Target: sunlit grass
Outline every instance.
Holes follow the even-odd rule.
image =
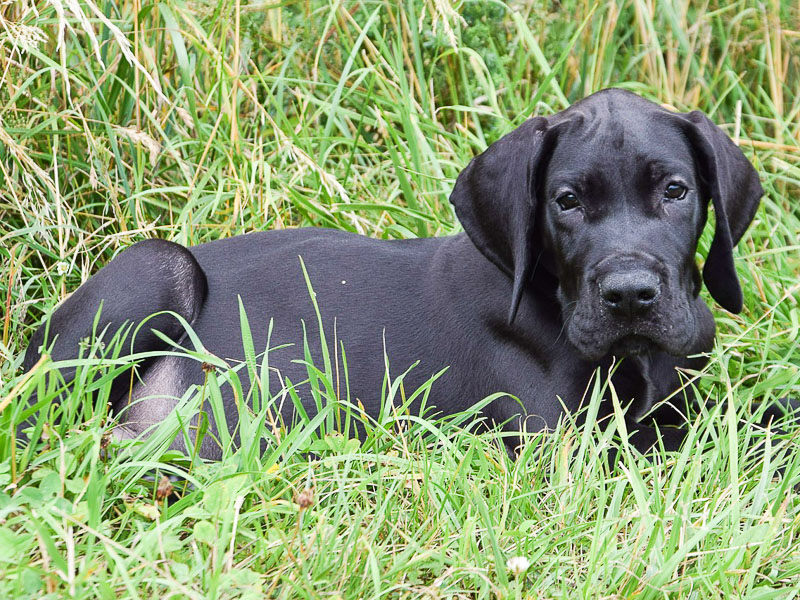
[[[513,3],[412,0],[405,2],[112,2],[52,2],[0,6],[0,499],[0,597],[381,597],[585,597],[788,598],[800,588],[799,511],[793,494],[800,477],[795,441],[768,434],[758,455],[743,421],[757,422],[762,401],[800,393],[800,76],[800,16],[794,3],[612,2]],[[737,251],[746,309],[736,316],[715,307],[719,337],[708,367],[694,382],[708,402],[681,453],[646,461],[622,443],[617,469],[609,469],[608,453],[620,449],[614,421],[578,430],[567,419],[554,433],[530,433],[517,461],[508,459],[499,436],[471,420],[479,408],[447,420],[387,410],[382,421],[369,420],[345,398],[326,364],[308,365],[322,413],[288,428],[270,416],[273,399],[243,388],[255,408],[240,410],[242,450],[222,438],[223,461],[209,464],[165,450],[174,436],[192,436],[190,415],[219,401],[219,385],[237,385],[238,376],[217,363],[203,387],[184,396],[180,411],[141,444],[108,444],[113,421],[103,400],[115,369],[126,369],[129,359],[113,360],[114,344],[80,360],[78,382],[67,387],[43,375],[55,367],[45,360],[28,376],[18,370],[27,338],[56,303],[125,247],[148,236],[193,244],[256,230],[315,224],[386,238],[446,235],[459,229],[447,199],[455,177],[472,156],[532,114],[550,114],[610,84],[624,87],[679,110],[703,109],[735,139],[760,172],[767,196]],[[29,443],[15,443],[14,426],[34,390],[44,407]],[[368,432],[361,442],[332,432],[338,413]],[[243,369],[265,378],[264,348],[250,347]],[[156,494],[161,473],[172,475],[180,498],[168,504]],[[384,390],[385,406],[398,406],[413,393],[396,382]],[[518,578],[505,567],[511,556],[526,556],[532,566]],[[604,386],[602,372],[586,393],[591,416]],[[435,405],[435,380],[420,390]],[[192,344],[195,359],[215,362]]]

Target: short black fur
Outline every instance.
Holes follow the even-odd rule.
[[[226,360],[243,360],[238,301],[242,297],[257,349],[266,346],[268,322],[273,319],[272,346],[291,344],[270,354],[273,394],[287,378],[295,383],[307,378],[302,359],[304,323],[313,359],[322,356],[316,321],[298,256],[306,264],[330,345],[334,327],[347,352],[351,399],[358,399],[372,416],[378,415],[387,352],[393,377],[420,361],[405,379],[409,390],[447,366],[428,403],[444,414],[459,411],[497,391],[510,394],[486,406],[485,416],[512,429],[554,427],[565,410],[577,411],[592,374],[625,357],[613,380],[621,400],[631,403],[628,428],[642,451],[657,442],[656,427],[675,420],[648,413],[654,404],[680,387],[680,368],[701,367],[703,358],[690,358],[711,348],[715,321],[699,294],[700,277],[694,258],[711,199],[716,215],[716,234],[702,274],[712,296],[727,310],[740,311],[743,298],[733,264],[733,249],[755,214],[762,191],[754,168],[724,133],[700,113],[675,114],[628,92],[611,89],[594,94],[559,114],[530,119],[473,159],[459,176],[451,198],[465,233],[434,239],[382,241],[330,230],[308,229],[255,233],[186,248],[164,241],[144,241],[123,252],[67,299],[32,338],[23,365],[29,369],[47,347],[55,360],[75,358],[102,304],[101,330],[111,332],[161,311],[173,311],[186,318],[209,351]],[[130,398],[127,378],[112,390],[112,408],[120,418],[118,437],[135,437],[167,416],[187,387],[203,383],[202,365],[192,359],[169,356],[142,363]],[[151,329],[178,341],[183,331],[174,317],[162,314],[146,324],[130,348],[131,353],[158,350],[167,346]],[[238,414],[230,388],[223,397],[228,425],[234,429]],[[660,439],[669,448],[678,448],[684,432],[673,428]],[[211,435],[203,443],[200,453],[210,459],[222,456]],[[307,413],[314,414],[314,400],[300,389]]]

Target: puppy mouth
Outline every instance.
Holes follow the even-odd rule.
[[[609,354],[617,356],[636,356],[660,351],[673,356],[686,356],[696,344],[696,317],[688,306],[677,310],[656,311],[646,316],[634,319],[617,319],[597,310],[575,310],[567,318],[566,334],[568,339],[583,357],[589,360],[598,360]]]
[[[643,335],[634,334],[624,336],[611,344],[609,348],[610,353],[617,356],[636,356],[648,353],[655,349],[661,349],[661,347],[653,340]]]
[[[575,338],[568,336],[573,345],[584,358],[591,361],[598,360],[607,355],[622,357],[640,356],[657,352],[664,352],[671,355],[683,355],[682,349],[676,348],[672,343],[638,332],[630,333],[614,338],[602,336],[582,336]]]

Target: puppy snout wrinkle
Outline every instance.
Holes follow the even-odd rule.
[[[658,275],[650,271],[642,269],[618,271],[610,272],[599,280],[600,294],[604,305],[613,315],[629,317],[647,312],[657,303],[661,293],[661,284]]]

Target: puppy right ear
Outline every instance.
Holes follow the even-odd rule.
[[[754,218],[763,192],[757,172],[740,148],[735,145],[731,139],[702,112],[694,111],[680,117],[687,123],[686,132],[696,152],[698,165],[703,179],[709,187],[716,220],[715,233],[703,270],[703,278],[712,297],[724,308],[734,314],[742,311],[743,295],[734,264],[733,250]]]
[[[550,128],[547,118],[537,117],[529,120],[497,141],[481,154],[475,157],[459,175],[450,198],[459,220],[468,236],[483,255],[514,280],[508,323],[513,322],[533,264],[533,231],[537,204],[536,191],[542,156],[548,156],[554,137],[554,129]]]

